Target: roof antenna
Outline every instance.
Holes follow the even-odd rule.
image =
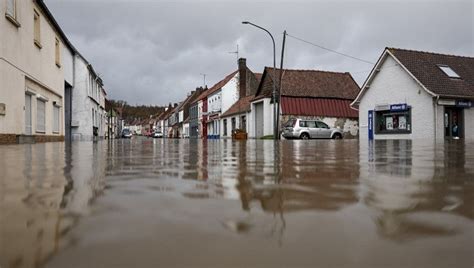
[[[203,86],[206,87],[206,74],[202,73],[199,74],[203,76]]]
[[[232,54],[236,54],[237,61],[238,63],[239,55],[239,47],[237,43],[237,47],[236,51],[230,52],[227,53]]]

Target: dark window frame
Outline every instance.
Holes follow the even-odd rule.
[[[394,111],[386,110],[378,111],[374,111],[374,133],[379,135],[396,134],[411,134],[413,129],[412,124],[412,107],[408,107],[408,109],[404,111]],[[389,116],[391,115],[405,115],[406,119],[406,129],[394,129],[390,130],[384,129],[383,125],[384,126],[386,126],[385,117]]]

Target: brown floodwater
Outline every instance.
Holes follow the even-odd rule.
[[[474,143],[465,143],[460,140],[438,144],[404,141],[379,141],[372,143],[354,140],[332,141],[283,141],[279,142],[255,140],[236,142],[228,140],[169,140],[136,138],[109,142],[64,144],[58,143],[0,146],[0,267],[309,267],[474,267]]]

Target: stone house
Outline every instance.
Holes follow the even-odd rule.
[[[291,118],[316,119],[324,122],[331,127],[337,127],[341,129],[345,138],[350,138],[357,137],[358,133],[358,114],[349,106],[359,92],[359,87],[352,77],[349,73],[330,72],[315,70],[294,70],[284,69],[282,75],[281,99],[280,108],[280,127]],[[255,97],[251,102],[251,110],[248,116],[248,129],[249,137],[258,138],[269,135],[273,135],[273,101],[272,97],[273,87],[273,68],[266,67],[264,71]],[[277,69],[277,80],[281,72]]]
[[[2,40],[0,50],[0,143],[10,143],[60,141],[64,140],[65,131],[64,122],[64,95],[66,83],[72,84],[71,54],[74,49],[42,0],[6,0],[0,6],[0,12],[3,16],[0,20],[0,35]]]
[[[352,105],[359,112],[360,128],[360,137],[366,139],[401,139],[442,141],[446,139],[463,139],[470,140],[474,139],[474,109],[472,109],[474,98],[474,58],[394,48],[386,48],[366,80],[360,92]]]

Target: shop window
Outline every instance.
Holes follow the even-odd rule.
[[[405,111],[396,112],[390,111],[376,111],[374,120],[375,132],[377,134],[407,134],[411,133],[411,108],[409,108]]]

